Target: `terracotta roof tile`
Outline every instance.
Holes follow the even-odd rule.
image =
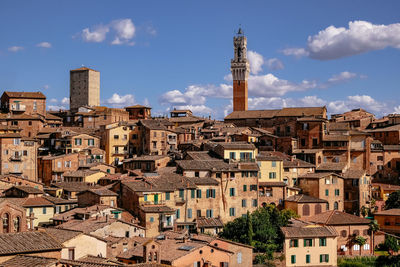
[[[199,228],[218,227],[223,227],[223,225],[222,221],[218,218],[212,218],[200,217],[196,219],[197,224]]]
[[[44,232],[40,232],[36,231],[34,232],[29,232],[9,233],[0,235],[0,255],[11,255],[21,253],[30,253],[44,251],[48,251],[61,250],[63,246],[51,236]]]
[[[218,179],[217,181],[216,179],[209,177],[191,177],[187,179],[191,180],[190,181],[197,185],[219,185]]]
[[[8,260],[1,263],[0,266],[5,267],[53,267],[56,262],[57,264],[58,260],[57,259],[37,256],[27,255],[18,255]]]
[[[45,198],[43,197],[34,197],[32,198],[25,198],[25,200],[23,204],[24,207],[33,207],[50,206],[54,206],[54,204]]]
[[[281,227],[281,229],[286,238],[304,238],[323,237],[335,237],[338,235],[335,229],[332,227],[327,226],[325,227],[310,225],[311,226],[297,227]]]
[[[312,222],[319,224],[326,225],[333,225],[331,226],[338,225],[368,225],[370,222],[370,220],[361,217],[346,213],[335,210],[331,210],[333,211],[328,211],[323,213],[306,218],[307,221]]]
[[[301,203],[328,203],[328,201],[326,200],[321,199],[306,195],[302,194],[297,194],[299,195],[294,195],[287,198],[285,201]]]
[[[98,72],[99,71],[86,67],[81,67],[76,69],[70,70],[71,72],[78,71],[82,71],[89,70]]]
[[[303,117],[305,116],[310,117],[308,116],[323,117],[324,114],[325,116],[326,108],[327,107],[295,107],[291,108],[284,108],[279,111],[276,115],[278,117],[285,117],[289,116],[294,117]]]
[[[27,193],[30,194],[41,194],[45,193],[41,190],[37,188],[29,186],[14,186],[12,187]]]
[[[388,210],[384,210],[373,214],[376,215],[387,215],[396,216],[400,216],[400,209],[390,209]]]
[[[40,230],[42,230],[51,236],[56,240],[61,243],[63,243],[76,237],[82,234],[82,232],[80,231],[70,230],[66,229],[48,228],[44,228]]]
[[[317,167],[316,171],[338,171],[343,172],[346,167],[347,167],[347,163],[341,162],[326,162],[328,163],[323,163]]]
[[[4,94],[9,96],[11,98],[23,98],[40,99],[46,99],[46,97],[43,93],[39,92],[23,92],[9,91],[5,91]]]
[[[96,189],[89,189],[85,191],[78,193],[78,195],[80,195],[86,192],[90,192],[99,196],[118,196],[118,194],[106,188],[100,188]]]
[[[175,209],[169,207],[165,205],[141,205],[140,208],[142,210],[145,212],[150,213],[171,213],[175,212]]]
[[[281,110],[249,110],[245,111],[234,111],[227,116],[226,115],[225,120],[238,119],[246,119],[265,118],[273,118]]]

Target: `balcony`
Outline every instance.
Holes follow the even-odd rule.
[[[22,161],[22,157],[19,155],[14,155],[10,157],[9,160],[12,161]]]
[[[26,106],[24,105],[16,104],[12,104],[11,107],[11,111],[20,112],[24,112],[26,110]]]
[[[22,169],[21,171],[19,170],[15,170],[13,171],[9,171],[9,174],[20,175],[22,175],[23,171],[22,173]]]
[[[181,205],[186,203],[186,200],[182,198],[177,198],[175,202],[176,202],[177,205]]]
[[[173,229],[173,222],[171,221],[162,221],[162,225],[161,223],[163,229]]]

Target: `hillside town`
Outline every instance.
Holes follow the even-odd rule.
[[[85,67],[69,70],[70,105],[68,110],[48,110],[48,98],[42,92],[7,89],[1,94],[0,135],[0,266],[83,266],[171,266],[218,267],[251,266],[268,262],[281,266],[337,266],[338,258],[373,256],[391,240],[398,244],[400,229],[400,115],[392,113],[380,118],[360,107],[340,114],[331,114],[327,107],[286,107],[278,109],[248,110],[248,78],[250,70],[247,55],[247,38],[240,29],[233,39],[233,58],[231,62],[233,85],[233,111],[222,120],[198,116],[190,110],[171,109],[168,117],[152,116],[152,107],[137,104],[123,108],[114,108],[100,105],[100,71]],[[280,218],[289,214],[286,221],[270,219],[276,230],[275,246],[269,257],[270,245],[258,239],[260,224],[269,213]],[[244,240],[230,236],[229,230],[245,233]],[[386,252],[394,256],[399,249],[389,247]],[[399,198],[392,203],[397,194]]]

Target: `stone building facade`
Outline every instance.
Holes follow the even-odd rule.
[[[0,173],[4,175],[10,174],[13,175],[17,175],[30,180],[34,181],[38,181],[37,168],[37,151],[38,145],[36,141],[29,139],[23,138],[17,133],[13,134],[8,134],[0,135],[0,146],[1,150],[0,159]]]
[[[79,107],[86,106],[100,106],[100,72],[86,67],[75,69],[70,71],[70,111],[78,111]]]

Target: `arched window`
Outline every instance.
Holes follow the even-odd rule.
[[[353,233],[354,236],[358,236],[359,234],[359,230],[354,230]]]
[[[347,231],[346,230],[342,230],[341,232],[341,236],[344,237],[348,236],[347,235]]]
[[[322,212],[322,208],[320,204],[317,204],[315,207],[315,214],[320,214]]]
[[[158,259],[157,258],[158,254],[157,256],[157,252],[154,252],[154,257],[153,258],[156,263]]]
[[[19,216],[18,215],[15,219],[14,217],[14,231],[16,232],[20,232],[21,230],[21,220]]]
[[[151,262],[153,258],[153,254],[154,253],[150,252],[148,257],[148,261]]]
[[[302,211],[302,215],[305,216],[309,216],[310,214],[310,208],[308,204],[304,204],[306,205],[303,205]]]
[[[338,202],[334,202],[334,210],[338,210]]]
[[[10,215],[8,213],[4,213],[2,217],[3,229],[3,233],[9,233],[10,231]]]

